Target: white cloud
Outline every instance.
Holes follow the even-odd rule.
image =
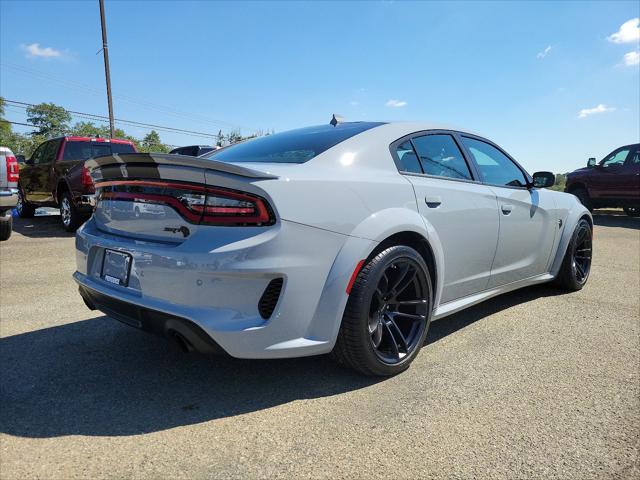
[[[626,53],[624,56],[624,64],[627,66],[635,66],[640,65],[640,53],[637,51],[631,51],[633,52]]]
[[[542,51],[537,54],[537,58],[540,59],[541,59],[545,58],[552,49],[552,47],[553,46],[549,45]]]
[[[609,107],[603,104],[600,104],[595,107],[583,109],[578,113],[578,118],[585,118],[591,115],[595,114],[608,112],[615,111],[615,107]]]
[[[361,104],[357,101],[353,100],[354,101],[350,101],[350,105],[354,107],[358,106]]]
[[[398,108],[403,107],[407,105],[407,103],[408,102],[395,99],[389,99],[385,104],[385,106],[389,107]]]
[[[606,38],[611,42],[620,44],[623,43],[631,43],[640,41],[640,18],[636,17],[622,24],[618,31]]]
[[[33,43],[29,45],[23,45],[22,47],[26,52],[28,57],[36,57],[48,59],[51,58],[57,58],[62,57],[63,53],[61,51],[54,49],[50,47],[42,48],[39,43]]]

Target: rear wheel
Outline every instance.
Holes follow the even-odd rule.
[[[581,290],[588,280],[592,259],[592,230],[591,226],[587,220],[581,219],[575,229],[571,240],[569,244],[559,273],[556,279],[556,284],[560,287],[567,290],[574,291]]]
[[[70,192],[63,192],[60,201],[60,215],[62,224],[66,231],[73,232],[79,227],[83,219],[80,213],[75,206],[72,200]]]
[[[413,249],[406,246],[393,246],[379,253],[361,269],[352,287],[343,318],[333,355],[340,362],[366,375],[387,376],[394,375],[407,369],[418,353],[424,343],[430,320],[432,290],[430,277],[424,259]]]
[[[4,241],[10,238],[12,231],[12,220],[11,211],[7,211],[3,212],[0,212],[0,241]]]
[[[640,207],[624,207],[624,209],[625,213],[629,216],[635,217],[640,216]]]
[[[18,198],[16,206],[16,209],[20,218],[32,218],[35,213],[35,208],[27,202],[23,195],[22,190],[18,190]]]
[[[577,197],[582,204],[586,208],[590,211],[594,210],[593,209],[592,203],[588,193],[585,188],[580,187],[571,191],[572,194]]]

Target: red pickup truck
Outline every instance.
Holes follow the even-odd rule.
[[[574,194],[587,209],[621,207],[630,216],[640,216],[640,144],[631,144],[616,149],[597,163],[595,158],[589,158],[586,168],[582,168],[568,174],[566,181],[565,191]]]
[[[59,207],[62,224],[67,231],[75,231],[92,213],[91,199],[95,191],[93,182],[83,162],[89,158],[117,153],[136,153],[133,142],[126,140],[68,136],[50,139],[38,146],[29,160],[26,160],[20,174],[17,203],[16,208],[20,217],[33,217],[36,207]]]

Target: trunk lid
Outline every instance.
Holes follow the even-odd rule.
[[[96,205],[94,220],[98,228],[108,233],[150,241],[159,241],[179,244],[208,225],[264,225],[274,217],[267,202],[262,198],[264,192],[253,184],[259,180],[278,179],[275,175],[246,167],[201,158],[177,155],[136,153],[132,154],[117,154],[89,159],[84,163],[96,185]]]

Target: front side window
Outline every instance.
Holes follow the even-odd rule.
[[[43,164],[50,164],[54,162],[57,153],[61,142],[61,140],[50,140],[45,146],[41,157],[40,158],[38,163]]]
[[[257,138],[206,154],[202,157],[217,161],[233,163],[240,162],[304,163],[332,147],[358,134],[382,124],[375,122],[353,122],[351,123],[341,123],[334,126],[329,124],[298,129]]]
[[[606,168],[614,166],[619,166],[623,165],[630,151],[630,148],[625,148],[614,152],[603,160],[601,165]]]
[[[413,138],[412,140],[416,150],[420,164],[424,173],[428,175],[458,179],[472,180],[472,176],[461,152],[451,135],[445,134],[432,134]]]
[[[473,157],[483,178],[485,183],[502,186],[523,187],[527,186],[527,179],[522,171],[512,160],[499,150],[488,143],[469,137],[462,137],[463,142]]]

